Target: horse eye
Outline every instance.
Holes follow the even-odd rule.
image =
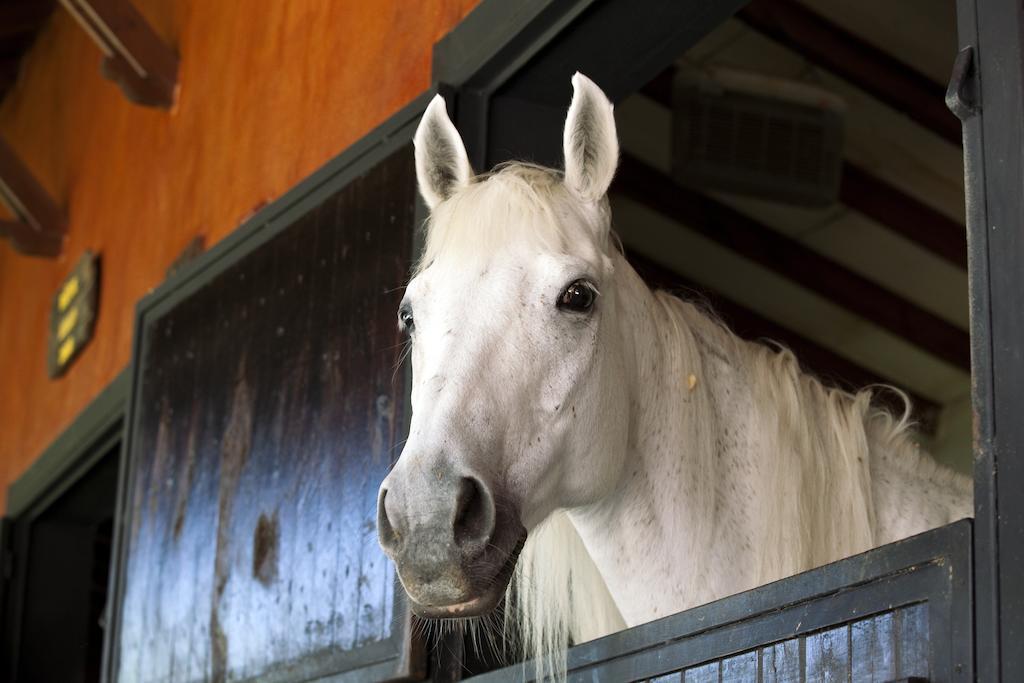
[[[595,298],[595,290],[592,284],[584,280],[580,279],[573,282],[563,291],[558,300],[557,305],[559,309],[577,312],[587,312],[592,309]]]
[[[399,322],[401,330],[407,333],[411,333],[414,326],[414,318],[411,309],[407,308],[402,308],[399,312]]]

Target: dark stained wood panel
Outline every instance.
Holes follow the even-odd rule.
[[[308,212],[166,312],[148,318],[140,348],[125,539],[125,572],[116,670],[124,683],[248,680],[302,680],[376,663],[374,678],[390,677],[403,666],[408,620],[392,566],[378,548],[374,518],[377,487],[391,465],[405,422],[404,374],[397,371],[403,341],[397,331],[396,312],[411,256],[415,185],[411,147],[405,147]]]
[[[708,664],[696,667],[692,667],[681,673],[683,683],[718,683],[719,679],[719,667],[717,663]]]
[[[649,679],[645,683],[801,683],[815,681],[851,681],[855,683],[887,683],[894,680],[918,677],[927,678],[929,674],[928,652],[929,640],[926,603],[919,604],[883,613],[834,628],[776,643],[737,655]],[[893,623],[904,624],[903,628],[893,628]]]
[[[762,683],[802,683],[802,670],[800,656],[800,643],[798,639],[793,639],[771,645],[761,649],[762,661]]]
[[[814,634],[804,639],[805,675],[808,680],[827,680],[844,681],[848,679],[851,666],[848,639],[849,625]],[[891,648],[893,643],[885,643],[882,648]]]
[[[757,679],[758,674],[759,652],[749,652],[723,660],[719,665],[720,683],[743,683]]]
[[[856,683],[864,683],[877,680],[889,681],[896,678],[896,662],[893,651],[885,646],[893,641],[893,614],[887,613],[873,619],[864,620],[851,625],[851,643],[852,663],[851,682]]]

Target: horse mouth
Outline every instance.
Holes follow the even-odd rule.
[[[513,574],[520,554],[526,541],[526,532],[523,531],[501,567],[480,591],[477,596],[465,601],[448,605],[424,605],[409,596],[409,602],[413,613],[419,617],[429,619],[454,618],[465,618],[481,616],[489,613],[495,609],[503,597]]]

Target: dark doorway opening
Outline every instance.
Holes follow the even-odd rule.
[[[43,497],[33,506],[10,521],[9,549],[11,574],[5,619],[5,679],[22,683],[48,682],[87,683],[100,681],[111,553],[118,480],[120,437],[115,437],[104,442],[73,482]]]

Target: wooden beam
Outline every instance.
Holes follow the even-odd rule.
[[[4,221],[0,229],[9,238],[16,249],[26,255],[54,257],[60,253],[66,226],[62,212],[56,203],[34,177],[4,140],[0,137],[0,199],[15,215],[17,221]]]
[[[845,205],[898,233],[956,266],[967,269],[966,228],[899,189],[881,180],[854,164],[846,162],[843,168],[840,190],[840,201]]]
[[[713,310],[738,336],[751,341],[773,340],[784,345],[793,351],[804,370],[816,376],[826,384],[847,390],[854,390],[873,385],[889,385],[899,387],[899,383],[870,371],[803,336],[718,293],[706,286],[689,281],[677,273],[634,251],[626,249],[626,258],[650,287],[677,293],[682,289],[696,292],[710,304]],[[901,387],[911,400],[914,418],[922,432],[934,434],[942,407],[935,402]],[[878,392],[878,401],[898,415],[905,407],[894,392]]]
[[[80,24],[105,55],[101,70],[106,77],[117,83],[129,100],[140,105],[167,108],[172,106],[176,97],[178,61],[176,54],[165,44],[129,0],[60,0],[62,4]]]
[[[961,123],[945,106],[945,85],[937,83],[908,65],[793,0],[754,0],[738,13],[737,17],[756,30],[798,53],[908,116],[954,145],[962,145]]]
[[[894,231],[962,269],[967,267],[966,229],[963,225],[947,217],[896,187],[878,178],[855,164],[844,162],[839,193],[843,204]],[[672,86],[677,68],[669,66],[641,89],[642,93],[671,110]]]
[[[613,190],[620,192],[751,260],[831,300],[835,303],[907,340],[931,354],[966,371],[970,370],[970,346],[968,333],[834,261],[732,209],[708,197],[682,187],[658,170],[629,155],[623,156]]]

